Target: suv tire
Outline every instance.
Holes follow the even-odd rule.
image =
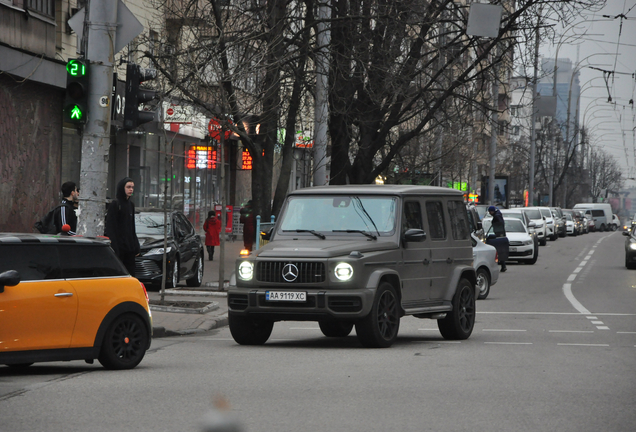
[[[256,319],[237,315],[230,313],[228,319],[230,331],[235,341],[241,345],[263,345],[270,337],[274,323],[271,321]]]
[[[355,325],[358,338],[364,347],[371,348],[385,348],[389,347],[393,344],[397,337],[400,321],[400,305],[394,286],[387,282],[381,282],[376,292],[370,313]]]
[[[445,318],[438,320],[438,327],[444,339],[451,340],[465,340],[471,335],[475,321],[475,292],[474,288],[468,280],[461,278],[457,286],[457,289],[452,301],[453,310],[447,314]]]
[[[353,323],[348,322],[334,321],[319,321],[319,326],[324,336],[329,337],[344,337],[348,336],[351,332],[353,328]]]
[[[116,370],[131,369],[135,367],[140,363],[144,356],[148,345],[148,332],[142,319],[137,315],[130,313],[126,313],[116,318],[108,328],[103,340],[98,360],[106,369]]]

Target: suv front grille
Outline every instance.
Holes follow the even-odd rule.
[[[323,262],[280,262],[262,261],[257,263],[256,274],[256,279],[261,282],[284,283],[320,283],[325,281],[325,267]],[[298,270],[298,276],[295,280],[288,282],[283,277],[283,268],[288,264],[293,264]]]

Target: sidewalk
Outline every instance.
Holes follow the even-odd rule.
[[[153,325],[153,338],[199,333],[224,326],[228,324],[227,311],[227,288],[230,277],[234,271],[235,262],[244,243],[241,238],[233,241],[229,240],[225,242],[224,273],[225,289],[219,290],[219,268],[221,253],[220,246],[215,247],[214,260],[209,262],[207,251],[205,249],[204,273],[202,286],[197,288],[188,287],[183,280],[175,289],[166,289],[165,300],[186,300],[202,302],[209,302],[207,307],[199,309],[186,309],[151,305]],[[160,299],[160,291],[147,291],[151,299]]]

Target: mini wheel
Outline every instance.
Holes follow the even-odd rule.
[[[144,356],[148,346],[149,338],[148,331],[142,319],[137,315],[130,313],[126,313],[116,318],[111,324],[105,334],[98,360],[105,368],[114,370],[131,369],[135,367],[140,363]]]
[[[202,283],[203,273],[204,268],[202,252],[197,259],[196,266],[196,270],[195,274],[191,278],[186,280],[187,286],[192,287],[200,287]]]

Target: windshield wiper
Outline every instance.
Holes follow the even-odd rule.
[[[157,224],[155,225],[147,225],[148,228],[158,228],[163,227],[166,225],[164,224]]]
[[[366,231],[362,230],[332,230],[332,232],[337,232],[356,233],[360,233],[374,240],[378,239],[376,238],[378,237]]]
[[[301,229],[296,229],[295,232],[300,233],[308,232],[322,239],[326,239],[326,236],[321,233],[317,232],[313,230]]]

